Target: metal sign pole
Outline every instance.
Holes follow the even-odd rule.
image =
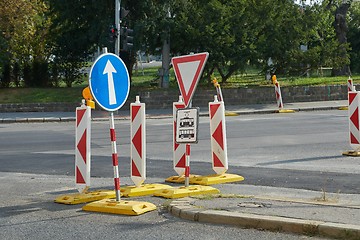
[[[118,35],[116,39],[115,40],[115,53],[118,57],[119,56],[120,50],[120,10],[121,0],[115,0],[115,28],[117,29],[117,33]]]
[[[116,201],[119,202],[120,202],[120,180],[118,168],[118,158],[116,144],[116,138],[114,122],[114,117],[113,112],[110,112],[110,118],[109,116],[110,126],[110,137],[112,148],[112,157],[114,173],[114,181],[116,196]]]
[[[185,187],[189,187],[190,170],[190,145],[188,142],[186,145],[186,149],[185,166]]]

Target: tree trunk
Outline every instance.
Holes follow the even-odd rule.
[[[334,26],[337,38],[340,45],[339,53],[339,57],[344,61],[347,57],[347,49],[346,51],[347,38],[346,33],[347,35],[348,27],[346,21],[346,17],[348,10],[350,6],[350,3],[343,3],[336,9],[335,14]],[[350,69],[348,65],[344,65],[344,66],[332,70],[332,75],[335,76],[346,75],[350,75]]]

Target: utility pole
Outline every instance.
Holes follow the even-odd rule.
[[[115,0],[115,25],[114,25],[117,30],[117,37],[115,41],[115,55],[119,56],[120,48],[120,15],[120,10],[121,0]]]
[[[166,36],[163,43],[162,52],[162,67],[161,86],[163,88],[168,88],[169,86],[169,78],[170,58],[170,28],[171,27],[167,26],[165,32],[166,30]],[[166,17],[169,21],[171,18],[170,8],[167,9]]]
[[[168,37],[164,40],[163,44],[162,53],[162,67],[163,71],[162,80],[162,86],[160,87],[167,88],[169,87],[169,76],[170,58],[170,38]]]

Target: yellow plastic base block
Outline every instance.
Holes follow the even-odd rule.
[[[190,181],[191,184],[208,185],[218,184],[225,183],[243,181],[244,179],[245,178],[239,175],[225,173],[220,175],[217,174],[205,176],[200,176],[195,178],[191,178]]]
[[[170,177],[166,179],[165,178],[165,182],[178,183],[184,183],[185,181],[185,177],[183,176],[172,176]],[[191,175],[190,174],[189,179],[201,176],[199,175]]]
[[[154,196],[162,197],[167,198],[171,198],[171,199],[187,197],[197,195],[202,195],[217,194],[221,192],[217,189],[212,187],[207,186],[193,185],[192,186],[186,187],[185,186],[176,188],[172,188],[158,191],[159,192],[154,193]]]
[[[96,201],[103,199],[115,198],[116,194],[114,190],[99,190],[95,191],[83,193],[73,194],[64,195],[59,197],[54,200],[56,203],[67,204],[71,205],[85,203]]]
[[[122,196],[127,197],[144,196],[148,195],[152,195],[156,192],[160,190],[165,189],[172,188],[171,186],[163,184],[146,184],[138,187],[134,186],[129,186],[121,188],[121,190]]]
[[[134,216],[143,214],[150,211],[156,210],[156,206],[154,204],[146,202],[132,201],[127,201],[121,200],[118,202],[114,199],[104,199],[102,200],[90,203],[84,206],[83,206],[82,210],[86,211],[97,212],[108,213],[124,215],[130,215]]]
[[[229,111],[225,111],[225,116],[238,116],[239,114],[238,113]]]
[[[348,110],[348,107],[347,106],[343,106],[338,108],[340,110]]]
[[[352,151],[350,151],[343,152],[342,156],[343,155],[347,156],[360,157],[360,152],[351,150]]]
[[[276,112],[281,113],[294,113],[295,111],[296,110],[288,109],[280,109]]]

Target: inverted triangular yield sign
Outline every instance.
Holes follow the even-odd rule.
[[[180,91],[184,101],[186,107],[188,106],[195,90],[195,89],[203,71],[205,64],[209,55],[208,51],[203,53],[194,54],[190,55],[186,55],[172,58],[172,63],[174,70],[178,83]]]

